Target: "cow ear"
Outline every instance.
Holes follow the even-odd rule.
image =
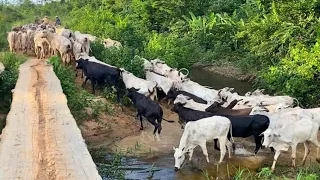
[[[263,132],[258,136],[264,136],[264,132]]]
[[[174,152],[176,149],[174,146],[173,148]]]
[[[229,90],[230,92],[234,90],[234,88],[229,88]]]
[[[276,137],[280,137],[281,135],[280,136],[280,131],[276,130],[275,129],[273,133]]]

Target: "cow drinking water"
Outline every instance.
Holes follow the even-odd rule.
[[[189,160],[190,162],[193,154],[193,151],[196,146],[200,146],[203,153],[206,157],[207,162],[209,162],[208,154],[206,144],[207,141],[211,141],[214,139],[218,139],[221,147],[220,154],[220,158],[219,163],[221,163],[225,155],[226,151],[226,145],[228,148],[229,158],[231,158],[231,144],[227,138],[228,133],[232,134],[231,122],[228,118],[219,116],[214,116],[191,122],[187,123],[178,148],[173,148],[175,152],[174,154],[175,162],[175,169],[176,171],[182,168],[182,165],[184,161],[186,153],[189,153]]]

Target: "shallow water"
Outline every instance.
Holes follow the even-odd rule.
[[[234,92],[238,92],[240,95],[244,95],[247,92],[251,90],[252,86],[252,84],[247,82],[243,82],[236,79],[223,76],[219,74],[214,73],[210,71],[206,71],[200,68],[195,68],[191,71],[190,75],[191,79],[192,80],[204,86],[209,86],[217,90],[226,87],[230,87],[235,88]]]
[[[204,173],[207,172],[209,176],[214,178],[219,177],[219,179],[229,179],[229,176],[235,173],[237,169],[248,168],[253,173],[260,167],[262,163],[266,163],[268,161],[264,155],[271,153],[265,150],[261,150],[257,156],[253,156],[251,152],[242,146],[242,143],[237,143],[235,154],[232,154],[233,157],[229,160],[226,154],[223,164],[218,165],[217,161],[220,155],[219,152],[215,151],[212,144],[208,143],[207,148],[208,146],[209,157],[211,162],[207,163],[199,147],[196,147],[193,158],[191,163],[186,159],[186,163],[181,170],[176,172],[174,169],[174,160],[173,153],[159,154],[150,158],[122,157],[120,169],[124,171],[125,175],[125,179],[140,180],[146,179],[169,180],[173,179],[180,180],[192,180],[197,179],[202,180],[206,180]],[[113,155],[109,153],[105,158],[105,163],[108,164],[112,161]],[[248,144],[253,145],[249,141],[244,144]],[[109,179],[105,177],[104,179]]]

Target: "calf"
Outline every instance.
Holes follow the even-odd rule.
[[[141,124],[140,130],[143,130],[142,117],[143,115],[155,128],[153,134],[155,134],[157,130],[159,135],[162,129],[161,124],[162,119],[168,122],[172,123],[175,121],[170,121],[163,118],[163,111],[159,104],[158,104],[142,94],[138,93],[139,89],[131,88],[126,90],[128,90],[128,91],[127,95],[135,105],[135,106],[137,110],[137,114],[140,118]]]
[[[189,97],[193,100],[198,103],[207,104],[207,101],[203,99],[188,92],[180,90],[177,90],[173,88],[171,88],[168,92],[166,98],[166,99],[171,100],[171,99],[174,100],[178,97],[177,96],[181,94]]]
[[[302,161],[304,165],[307,156],[309,152],[308,141],[314,143],[317,147],[317,156],[316,161],[320,162],[319,156],[318,151],[319,153],[320,144],[317,138],[318,133],[319,125],[318,123],[313,121],[308,118],[304,118],[300,120],[292,123],[288,123],[278,129],[268,129],[260,135],[264,135],[264,140],[263,145],[267,147],[273,147],[276,151],[271,169],[273,171],[275,167],[276,162],[279,156],[281,151],[287,151],[291,146],[292,150],[292,164],[295,168],[296,148],[299,143],[304,143],[305,149],[305,153]]]
[[[260,148],[261,147],[261,143],[262,137],[260,136],[259,135],[268,128],[269,124],[269,119],[267,116],[263,115],[238,116],[223,115],[221,115],[230,119],[232,126],[233,136],[236,137],[241,137],[245,138],[250,136],[253,135],[255,139],[256,147],[254,153],[256,154]],[[183,107],[183,104],[179,103],[174,106],[171,110],[178,113],[180,121],[185,122],[192,121],[196,121],[203,118],[210,117],[217,115],[213,113],[198,111]],[[215,149],[218,149],[217,144],[215,139]],[[230,135],[228,135],[228,138],[230,138]]]
[[[108,66],[98,63],[89,61],[88,59],[84,59],[80,58],[80,59],[76,61],[76,69],[82,69],[86,77],[85,81],[83,82],[82,87],[84,87],[87,81],[88,80],[92,81],[91,82],[93,93],[95,93],[95,84],[102,84],[107,83],[115,86],[117,95],[117,101],[120,102],[119,91],[119,85],[120,71],[119,69],[114,67]]]
[[[231,143],[227,139],[228,133],[232,134],[232,128],[230,128],[231,124],[229,119],[224,117],[218,116],[212,116],[214,117],[205,118],[194,122],[190,122],[187,124],[183,134],[181,138],[180,143],[178,148],[173,148],[175,152],[174,154],[175,162],[175,169],[176,171],[180,169],[183,163],[185,158],[185,154],[189,152],[189,162],[192,158],[194,147],[200,146],[203,153],[206,157],[207,162],[209,163],[209,161],[206,144],[207,141],[211,141],[214,139],[218,139],[221,147],[219,164],[221,163],[225,155],[226,151],[226,146],[228,146],[229,158],[231,158]]]

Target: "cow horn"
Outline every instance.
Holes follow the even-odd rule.
[[[179,77],[180,76],[180,72],[185,76],[188,76],[189,72],[189,70],[185,68],[181,68],[178,73]],[[186,70],[187,72],[187,74],[185,75],[181,72],[182,70]]]

